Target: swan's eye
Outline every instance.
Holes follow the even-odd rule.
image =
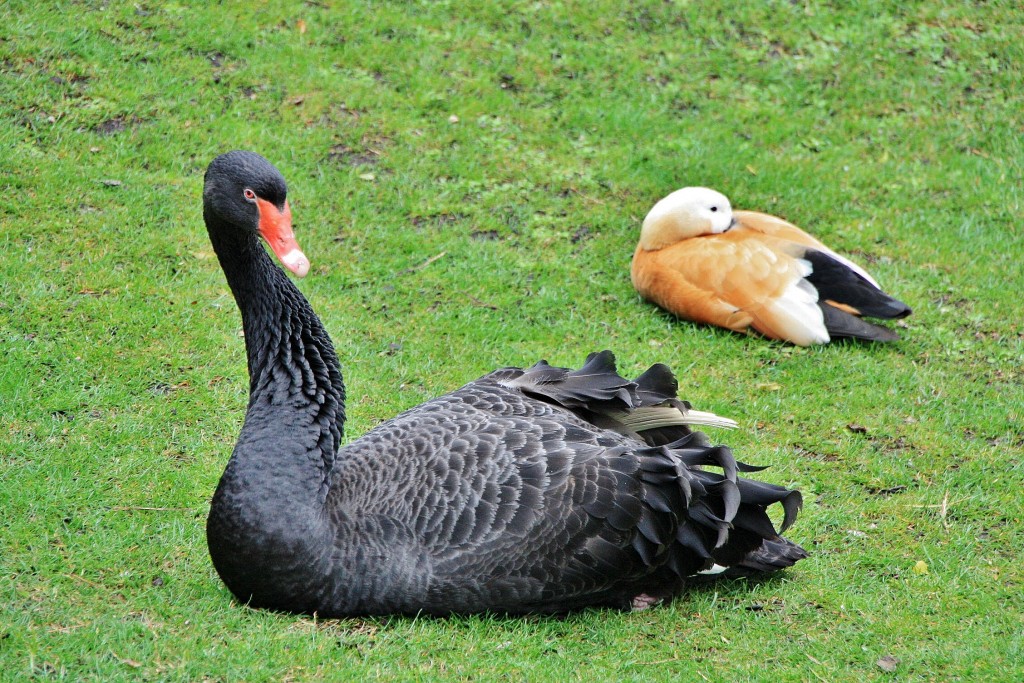
[[[246,188],[243,193],[246,200],[252,202],[256,200],[256,194],[252,189]]]
[[[713,206],[709,209],[713,212],[717,212],[718,211],[718,207],[717,206]]]

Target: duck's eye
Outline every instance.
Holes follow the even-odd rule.
[[[251,202],[256,200],[256,194],[252,189],[246,188],[243,193],[246,200]]]
[[[717,212],[718,211],[718,207],[717,206],[713,206],[709,209],[713,212]]]

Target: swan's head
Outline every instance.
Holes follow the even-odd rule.
[[[309,269],[309,261],[298,246],[292,229],[290,208],[287,199],[287,187],[282,174],[262,156],[253,152],[233,151],[221,155],[213,160],[206,171],[203,194],[204,212],[209,230],[227,231],[231,230],[260,235],[286,268],[299,277],[305,276]]]
[[[659,249],[688,238],[711,234],[718,234],[729,230],[734,224],[731,205],[727,197],[717,191],[703,187],[686,187],[672,193],[655,204],[644,220],[640,240],[640,246],[647,250]]]

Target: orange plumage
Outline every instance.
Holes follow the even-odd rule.
[[[898,338],[890,329],[864,321],[861,317],[900,318],[910,314],[910,307],[886,294],[867,272],[794,225],[767,214],[749,211],[733,211],[727,197],[707,188],[683,188],[658,202],[645,219],[632,264],[632,282],[641,295],[680,317],[745,333],[753,329],[767,337],[805,346],[828,342],[835,337],[847,337],[889,342]]]

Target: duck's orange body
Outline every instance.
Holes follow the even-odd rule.
[[[769,215],[750,211],[732,211],[725,196],[705,188],[686,188],[662,200],[648,215],[632,264],[632,281],[637,290],[646,298],[680,317],[741,332],[754,330],[767,337],[804,345],[829,342],[832,337],[852,337],[887,342],[898,337],[889,329],[862,321],[860,315],[897,319],[911,313],[907,306],[884,293],[866,272],[793,224]]]

